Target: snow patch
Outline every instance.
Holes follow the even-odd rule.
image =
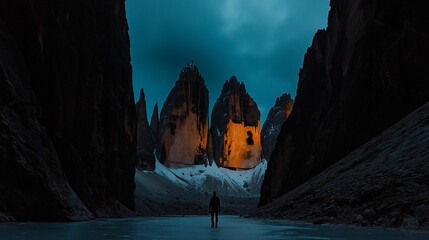
[[[260,193],[260,189],[267,166],[267,161],[264,160],[254,168],[250,170],[236,171],[224,168],[220,168],[215,164],[204,166],[206,165],[199,165],[183,168],[167,168],[156,160],[156,169],[153,173],[169,181],[178,186],[196,190],[205,193],[211,193],[212,191],[216,191],[223,196],[240,197],[257,197]],[[149,170],[143,173],[150,174]]]

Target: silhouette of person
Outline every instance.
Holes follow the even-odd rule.
[[[211,214],[211,227],[213,228],[214,226],[217,228],[218,222],[218,214],[220,210],[220,201],[218,197],[216,196],[216,192],[214,191],[210,201],[209,210],[209,211]],[[216,217],[216,221],[215,226],[214,224],[214,216]]]

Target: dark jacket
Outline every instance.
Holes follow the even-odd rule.
[[[209,211],[210,210],[212,212],[219,212],[220,210],[220,201],[218,197],[217,196],[213,196],[210,201]]]

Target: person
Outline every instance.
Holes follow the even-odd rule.
[[[218,214],[220,210],[220,201],[218,197],[216,196],[216,192],[214,191],[210,201],[209,210],[209,211],[211,214],[211,226],[213,229],[214,225],[217,229],[218,221]],[[216,218],[215,226],[214,224],[214,215]]]

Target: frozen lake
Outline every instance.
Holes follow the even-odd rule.
[[[377,228],[365,228],[346,226],[322,226],[288,221],[252,219],[233,216],[220,216],[219,227],[214,229],[210,228],[210,218],[206,216],[187,216],[183,217],[162,217],[119,219],[100,220],[85,222],[61,223],[0,223],[0,239],[58,239],[62,240],[89,239],[178,239],[196,240],[201,239],[220,239],[224,240],[231,239],[309,239],[364,240],[387,239],[391,240],[422,239],[429,240],[429,232],[423,232],[385,229]]]

